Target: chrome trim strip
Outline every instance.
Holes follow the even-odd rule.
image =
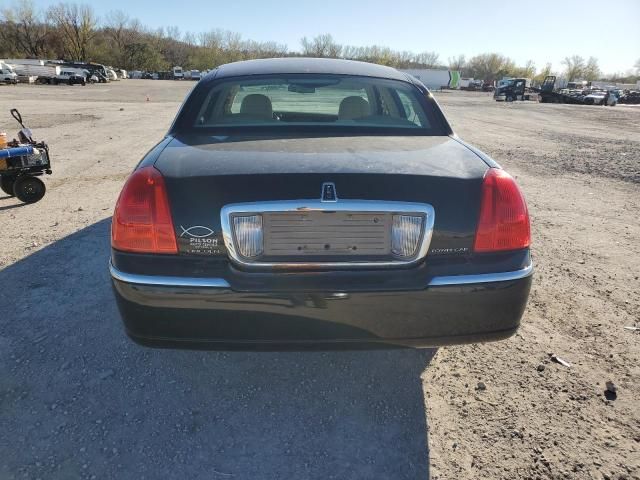
[[[169,276],[156,276],[125,273],[115,268],[110,261],[109,266],[110,273],[113,279],[129,284],[172,287],[201,288],[231,288],[230,284],[225,280],[221,278],[173,277]],[[426,287],[439,286],[449,286],[500,282],[517,280],[525,278],[533,274],[533,265],[532,263],[523,269],[517,271],[469,275],[445,276],[437,276],[432,278]]]
[[[230,284],[225,280],[220,278],[177,277],[134,274],[123,272],[117,269],[109,261],[109,269],[112,278],[119,281],[130,284],[141,285],[176,287],[209,288],[230,288]]]
[[[533,271],[533,263],[523,269],[516,271],[469,275],[443,276],[437,276],[432,278],[428,285],[429,286],[448,286],[474,284],[500,282],[518,280],[532,275]]]
[[[323,202],[319,200],[291,200],[287,201],[273,201],[231,204],[224,206],[221,210],[221,224],[224,242],[230,258],[233,262],[246,268],[263,269],[283,268],[302,269],[337,269],[389,267],[409,266],[418,263],[427,255],[434,227],[435,215],[434,209],[430,204],[405,202],[362,200],[338,200],[334,202]],[[245,259],[236,251],[233,233],[231,225],[231,216],[235,214],[247,215],[268,212],[295,212],[298,211],[320,211],[379,212],[395,214],[423,214],[425,219],[420,247],[412,259],[404,260],[394,260],[373,262],[369,261],[311,262],[268,262],[252,261]]]

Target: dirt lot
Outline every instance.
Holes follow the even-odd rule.
[[[518,177],[527,197],[532,218],[537,276],[520,333],[504,342],[427,351],[325,352],[311,353],[224,353],[145,350],[125,338],[110,291],[107,269],[109,218],[123,180],[143,154],[163,135],[191,83],[131,80],[105,85],[66,87],[32,86],[0,87],[0,130],[15,131],[7,109],[17,106],[38,137],[49,141],[55,174],[46,179],[48,193],[41,203],[22,207],[14,198],[0,197],[0,443],[0,479],[27,478],[265,478],[416,478],[453,479],[640,479],[640,335],[623,328],[640,324],[640,108],[609,108],[526,103],[497,104],[485,93],[441,93],[436,95],[459,135],[487,152]],[[618,385],[617,399],[604,398],[605,381]],[[569,368],[551,360],[552,353],[571,363]]]

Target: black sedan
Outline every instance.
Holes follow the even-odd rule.
[[[166,137],[145,156],[128,179],[117,202],[112,223],[111,275],[115,294],[128,336],[142,345],[184,348],[274,348],[410,346],[421,347],[502,339],[515,333],[527,302],[532,278],[529,217],[523,195],[512,177],[485,154],[457,138],[433,97],[419,80],[388,67],[343,60],[293,58],[246,61],[221,66],[202,79],[186,99]]]

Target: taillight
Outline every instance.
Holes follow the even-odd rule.
[[[151,165],[134,171],[125,184],[116,205],[112,223],[112,240],[111,244],[114,249],[131,252],[173,254],[177,253],[177,247],[174,229],[164,180],[160,172]]]
[[[482,184],[480,215],[474,243],[474,251],[479,253],[521,249],[530,246],[530,230],[528,210],[523,196],[514,179],[502,169],[491,168],[486,173]]]

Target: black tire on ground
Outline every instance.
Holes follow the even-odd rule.
[[[15,177],[3,176],[4,177],[0,177],[0,189],[4,192],[10,196],[14,196],[14,187]]]
[[[22,176],[17,178],[14,184],[14,195],[20,200],[25,203],[34,203],[42,199],[45,194],[46,190],[45,184],[38,178],[30,176]]]
[[[507,95],[509,96],[506,96],[505,101],[508,102],[513,102],[514,100],[514,99],[511,95]]]

